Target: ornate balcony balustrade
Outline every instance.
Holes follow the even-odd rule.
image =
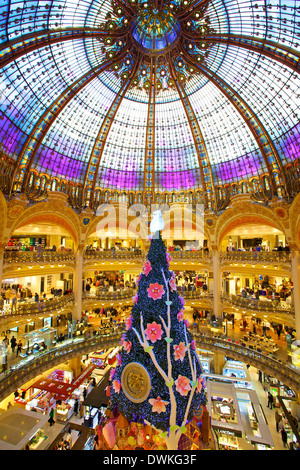
[[[126,261],[129,260],[144,259],[145,254],[142,250],[136,249],[138,250],[115,250],[117,251],[109,250],[99,251],[93,250],[89,250],[85,251],[84,256],[84,260],[104,260],[102,261],[111,260],[122,260]]]
[[[122,334],[121,330],[116,329],[112,334],[94,336],[88,339],[81,337],[67,341],[46,352],[36,353],[35,357],[19,363],[12,369],[8,370],[0,375],[0,401],[30,380],[45,371],[75,357],[90,353],[100,348],[107,348],[119,346]],[[214,352],[218,352],[244,362],[266,372],[271,376],[275,377],[299,394],[300,390],[300,374],[298,370],[292,366],[270,356],[262,352],[258,352],[240,344],[238,341],[234,341],[229,338],[218,338],[212,334],[205,334],[197,332],[193,332],[197,347]]]
[[[203,300],[212,300],[213,298],[213,294],[209,292],[204,292],[199,290],[201,289],[192,290],[188,290],[182,291],[181,290],[179,286],[178,289],[179,294],[183,296],[185,300],[198,300],[196,301]]]
[[[286,363],[263,352],[260,352],[243,345],[239,341],[235,341],[230,338],[218,338],[214,335],[193,332],[194,338],[198,347],[204,349],[214,352],[220,352],[234,359],[239,360],[255,367],[267,373],[271,376],[276,378],[299,394],[300,391],[300,371],[289,363]]]
[[[263,312],[282,313],[293,315],[295,314],[294,308],[288,304],[280,302],[268,300],[259,300],[248,297],[244,298],[240,296],[234,295],[230,295],[222,294],[221,298],[223,302],[228,302],[239,307],[244,308],[255,310],[258,310]]]
[[[105,290],[99,289],[95,292],[91,293],[84,293],[83,295],[83,299],[91,300],[104,301],[114,301],[131,299],[136,293],[136,290],[129,288],[125,288],[125,289],[112,292],[107,291]]]
[[[71,261],[75,260],[75,255],[72,250],[64,251],[54,251],[42,250],[40,254],[36,251],[26,251],[10,249],[5,250],[3,255],[5,263],[22,263],[26,264],[35,263],[53,263]],[[286,264],[291,265],[291,253],[284,251],[261,252],[245,251],[229,251],[227,252],[220,252],[220,261],[245,262],[257,263],[258,262],[272,264]],[[84,251],[83,257],[84,261],[111,261],[115,260],[120,261],[140,260],[142,262],[145,257],[145,252],[139,249],[134,250],[105,250],[101,251],[91,250]],[[174,262],[179,261],[208,262],[212,262],[212,252],[201,250],[180,250],[178,251],[170,251],[171,260]]]
[[[250,251],[227,251],[223,252],[220,252],[220,261],[235,261],[251,262],[255,263],[259,262],[272,263],[291,263],[291,253],[286,251],[274,251],[268,252],[262,251],[258,252]]]
[[[40,302],[28,301],[18,302],[16,308],[11,309],[11,304],[4,306],[4,312],[0,317],[0,321],[2,325],[6,322],[12,322],[20,318],[20,316],[26,317],[31,316],[39,316],[53,312],[58,313],[67,307],[73,308],[74,304],[74,294],[72,293]],[[293,318],[294,312],[293,307],[283,303],[272,301],[257,301],[256,299],[244,298],[239,296],[222,294],[221,301],[238,307],[242,309],[249,309],[263,314],[267,313],[282,314],[286,314]],[[136,289],[127,288],[113,292],[100,289],[95,292],[90,293],[84,292],[82,295],[82,300],[88,302],[118,302],[131,300],[137,292]],[[210,310],[213,308],[212,302],[213,298],[213,294],[209,292],[204,292],[199,289],[193,291],[187,290],[183,291],[178,287],[179,294],[183,296],[186,302],[199,302],[203,301],[203,308]]]
[[[177,251],[170,251],[171,261],[183,260],[184,261],[210,261],[212,258],[212,253],[208,251],[202,250],[181,250]]]
[[[57,263],[69,261],[74,261],[75,257],[73,250],[67,251],[51,251],[43,250],[39,253],[38,251],[26,251],[6,249],[3,256],[4,258],[4,263],[21,263],[25,264],[46,263]]]
[[[74,300],[74,295],[72,292],[71,294],[63,295],[59,297],[55,297],[51,299],[37,302],[33,301],[27,301],[17,303],[16,308],[12,308],[10,312],[6,309],[4,314],[0,316],[1,324],[5,320],[14,320],[19,316],[23,316],[34,315],[38,316],[44,313],[50,313],[54,311],[57,313],[63,308],[69,305],[73,306]]]

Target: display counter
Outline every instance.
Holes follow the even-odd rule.
[[[75,400],[71,398],[71,399],[65,401],[61,403],[57,404],[55,416],[56,420],[63,423],[70,419],[74,411],[74,408]]]
[[[202,350],[198,348],[196,350],[199,360],[200,361],[204,372],[206,373],[210,373],[212,369],[213,359],[213,354],[208,352],[209,351]]]
[[[99,421],[99,409],[92,406],[85,406],[84,421],[84,425],[88,427],[95,428]]]
[[[57,330],[53,328],[49,327],[45,327],[38,330],[32,331],[23,335],[24,341],[25,339],[25,344],[22,346],[21,357],[25,357],[32,353],[41,349],[44,349],[45,344],[48,348],[52,348],[55,343],[56,345],[56,336]]]
[[[107,361],[108,365],[113,365],[116,360],[116,354],[118,353],[119,349],[119,347],[117,347],[113,349],[109,354],[107,358]]]
[[[245,388],[252,389],[251,379],[249,375],[248,371],[246,367],[242,362],[233,360],[227,360],[223,368],[223,376],[238,379],[242,379],[240,380],[236,380],[235,379],[234,384],[236,388]]]
[[[233,431],[224,430],[214,427],[214,431],[217,439],[218,445],[219,450],[246,450],[245,447],[247,448],[248,447],[242,438],[240,433],[236,433]]]
[[[248,380],[250,380],[249,374],[247,374],[246,368],[242,362],[238,361],[231,360],[227,360],[224,365],[223,370],[223,375],[233,377],[241,378],[245,379],[247,377]]]
[[[25,449],[28,450],[37,450],[38,448],[48,437],[43,429],[39,429],[35,434],[30,440],[26,446]]]
[[[246,450],[262,448],[273,448],[274,444],[272,438],[264,413],[256,393],[253,389],[237,388],[233,382],[239,379],[235,378],[228,378],[232,383],[220,381],[216,376],[211,378],[209,374],[207,377],[207,394],[208,400],[207,405],[211,420],[211,426],[215,433],[220,449],[234,450],[237,449]]]
[[[33,389],[32,392],[29,397],[26,401],[26,407],[25,405],[26,410],[29,410],[41,412],[45,414],[47,413],[48,414],[50,410],[54,405],[55,407],[55,400],[53,394],[47,391],[35,389]]]

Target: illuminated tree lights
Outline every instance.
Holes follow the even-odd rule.
[[[138,290],[130,317],[125,322],[126,330],[121,340],[122,347],[116,368],[111,371],[111,408],[123,414],[129,421],[140,422],[148,422],[155,428],[161,431],[169,449],[177,449],[180,436],[186,431],[186,425],[196,412],[203,408],[206,402],[204,380],[202,376],[202,368],[195,350],[195,343],[187,329],[188,323],[184,318],[184,299],[177,293],[174,275],[169,269],[169,255],[166,251],[159,231],[152,238],[148,256],[138,280]]]

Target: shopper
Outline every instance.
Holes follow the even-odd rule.
[[[11,293],[10,289],[7,289],[5,292],[6,305],[7,304],[11,303],[10,302],[10,297]]]
[[[74,412],[75,416],[77,416],[79,408],[79,402],[77,398],[75,401],[74,408]]]
[[[273,408],[274,400],[273,396],[269,391],[268,393],[268,402],[267,407],[271,409]]]
[[[49,414],[49,419],[48,421],[51,427],[54,423],[55,425],[54,416],[54,408],[52,408]]]
[[[16,338],[13,336],[12,337],[10,341],[12,352],[16,351],[15,350],[15,349],[17,342]]]
[[[22,348],[22,344],[21,339],[18,343],[17,347],[16,356],[17,357],[21,352]]]
[[[12,300],[12,313],[17,313],[17,299],[16,295],[15,295]]]
[[[283,442],[284,447],[288,446],[287,445],[287,434],[284,428],[284,426],[281,431],[282,442]]]
[[[279,424],[282,418],[282,416],[279,412],[277,408],[275,411],[275,415],[276,429],[278,433],[279,431]]]

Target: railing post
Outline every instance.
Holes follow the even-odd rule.
[[[4,251],[6,244],[2,243],[0,243],[0,286],[2,282],[3,271],[4,257]]]
[[[213,271],[214,275],[213,280],[213,300],[214,314],[217,320],[222,318],[221,305],[221,279],[220,260],[219,253],[216,247],[213,251],[212,259],[213,263]]]
[[[294,305],[295,319],[296,339],[300,341],[300,254],[298,248],[293,246],[291,253],[291,264],[293,280],[293,295]]]
[[[83,247],[79,246],[76,253],[75,258],[75,265],[74,284],[73,288],[75,297],[75,303],[74,307],[73,316],[74,320],[80,320],[82,315],[82,286],[83,264]]]

